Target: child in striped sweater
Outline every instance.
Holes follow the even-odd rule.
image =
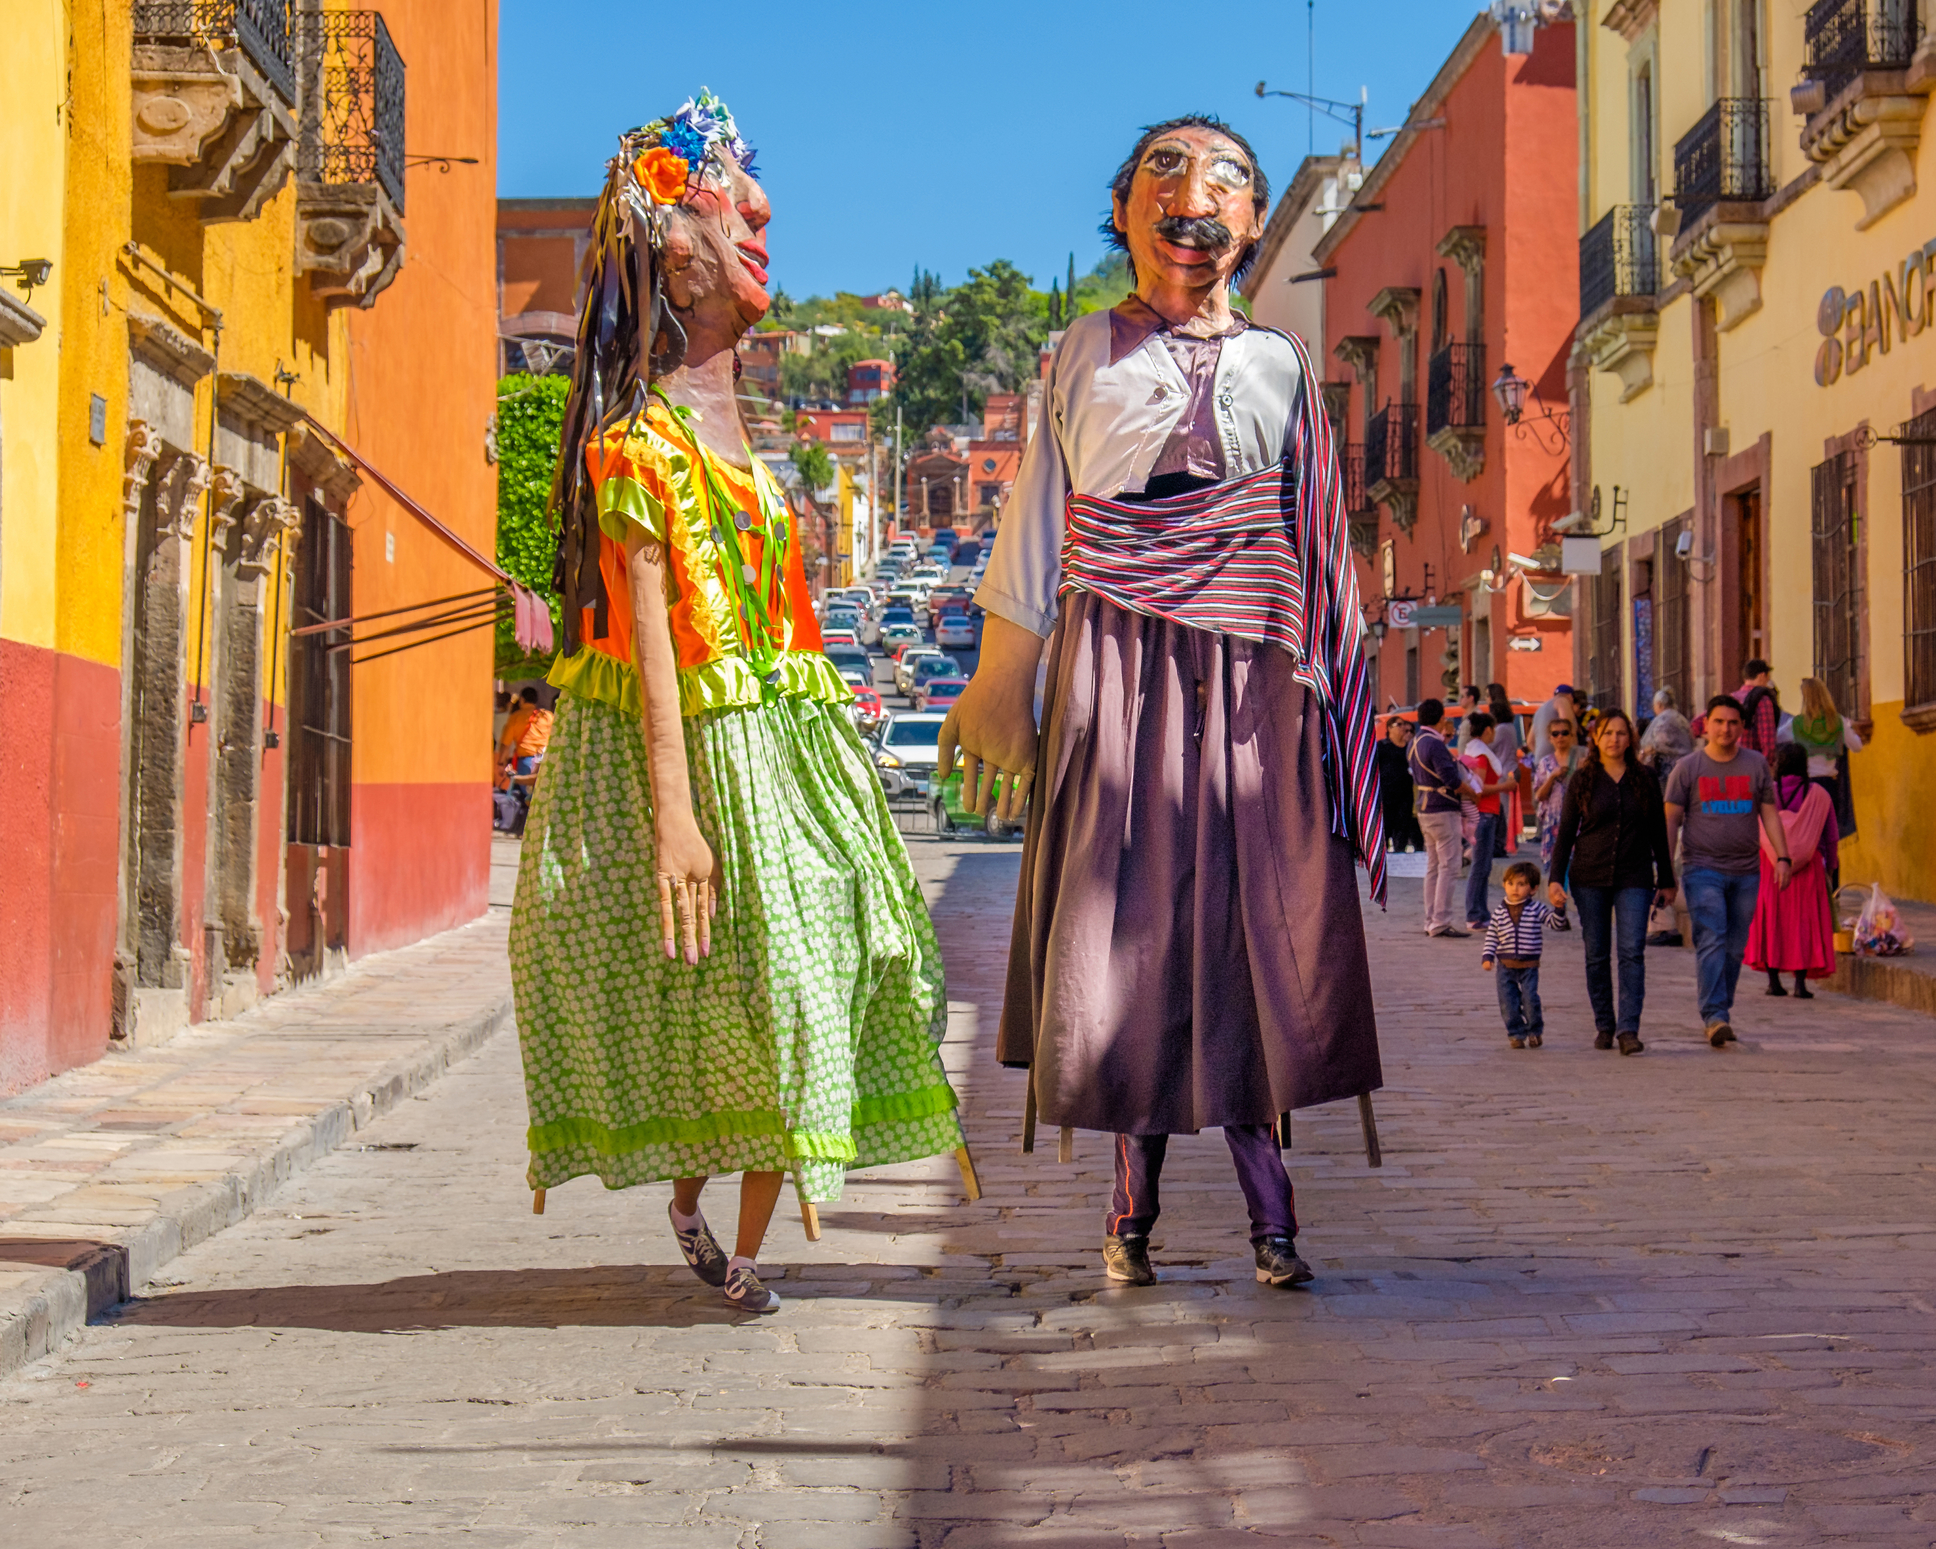
[[[1512,1049],[1539,1048],[1543,1041],[1543,1016],[1538,987],[1539,968],[1543,945],[1543,926],[1552,911],[1534,896],[1540,881],[1540,868],[1528,861],[1518,861],[1507,867],[1502,877],[1504,900],[1491,914],[1485,932],[1481,966],[1488,972],[1497,971],[1498,998]]]

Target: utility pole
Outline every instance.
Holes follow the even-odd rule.
[[[904,479],[903,436],[903,410],[898,404],[896,409],[894,466],[895,470],[893,505],[895,524],[898,528],[903,511]]]

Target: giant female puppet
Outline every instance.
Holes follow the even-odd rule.
[[[1254,254],[1267,208],[1267,185],[1246,142],[1213,118],[1187,117],[1148,129],[1116,176],[1106,237],[1129,252],[1136,292],[1118,307],[1082,316],[1065,333],[1050,369],[1044,417],[1026,452],[978,599],[987,615],[980,668],[943,731],[944,766],[958,744],[976,806],[1030,807],[998,1056],[1026,1067],[1044,1121],[1114,1133],[1117,1173],[1103,1251],[1108,1275],[1137,1284],[1153,1280],[1147,1250],[1168,1134],[1222,1127],[1248,1204],[1258,1280],[1285,1286],[1309,1279],[1273,1121],[1294,1108],[1372,1092],[1381,1078],[1353,854],[1383,901],[1383,840],[1359,610],[1334,452],[1305,345],[1232,311],[1228,287]],[[1043,635],[1050,639],[1040,737],[1032,704]]]
[[[943,1153],[962,1145],[955,1100],[937,1052],[947,1013],[936,943],[920,890],[848,711],[851,693],[822,653],[792,515],[775,478],[749,451],[735,399],[735,344],[767,310],[767,202],[727,108],[705,93],[675,114],[624,136],[596,214],[556,489],[566,647],[550,677],[563,694],[525,835],[510,943],[529,1106],[529,1184],[540,1191],[588,1173],[613,1188],[674,1179],[671,1225],[692,1268],[742,1310],[771,1311],[779,1301],[758,1279],[756,1257],[784,1176],[793,1175],[812,1234],[814,1203],[838,1198],[847,1169]],[[708,1174],[742,1171],[737,1254],[725,1257],[699,1210]]]

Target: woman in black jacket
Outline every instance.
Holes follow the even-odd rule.
[[[1638,1034],[1645,989],[1644,949],[1648,914],[1656,892],[1663,903],[1674,899],[1675,885],[1660,785],[1653,771],[1628,756],[1635,740],[1631,721],[1623,710],[1604,711],[1592,733],[1597,757],[1584,762],[1568,785],[1553,852],[1548,898],[1555,909],[1563,908],[1570,889],[1580,914],[1588,990],[1596,1024],[1596,1049],[1612,1049],[1616,1041],[1623,1056],[1644,1048]],[[1617,1019],[1610,966],[1618,937],[1619,1001]]]

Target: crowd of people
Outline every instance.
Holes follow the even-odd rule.
[[[1494,975],[1510,1048],[1541,1048],[1545,1034],[1538,979],[1545,932],[1569,932],[1578,918],[1597,1049],[1640,1053],[1646,947],[1694,943],[1701,1031],[1715,1049],[1735,1040],[1733,1010],[1743,965],[1767,974],[1767,995],[1813,998],[1807,982],[1835,972],[1833,898],[1839,886],[1839,843],[1854,832],[1847,756],[1863,745],[1820,679],[1803,678],[1800,713],[1784,714],[1766,661],[1748,661],[1738,690],[1713,696],[1691,721],[1665,687],[1652,695],[1652,714],[1639,726],[1619,707],[1594,706],[1566,683],[1531,714],[1525,731],[1501,684],[1465,688],[1455,717],[1439,699],[1422,700],[1411,719],[1392,713],[1378,749],[1388,843],[1426,856],[1422,929],[1435,939],[1483,936],[1481,967]],[[1514,855],[1528,825],[1536,836],[1539,860],[1514,859],[1503,874],[1501,903],[1489,897],[1494,862]]]

